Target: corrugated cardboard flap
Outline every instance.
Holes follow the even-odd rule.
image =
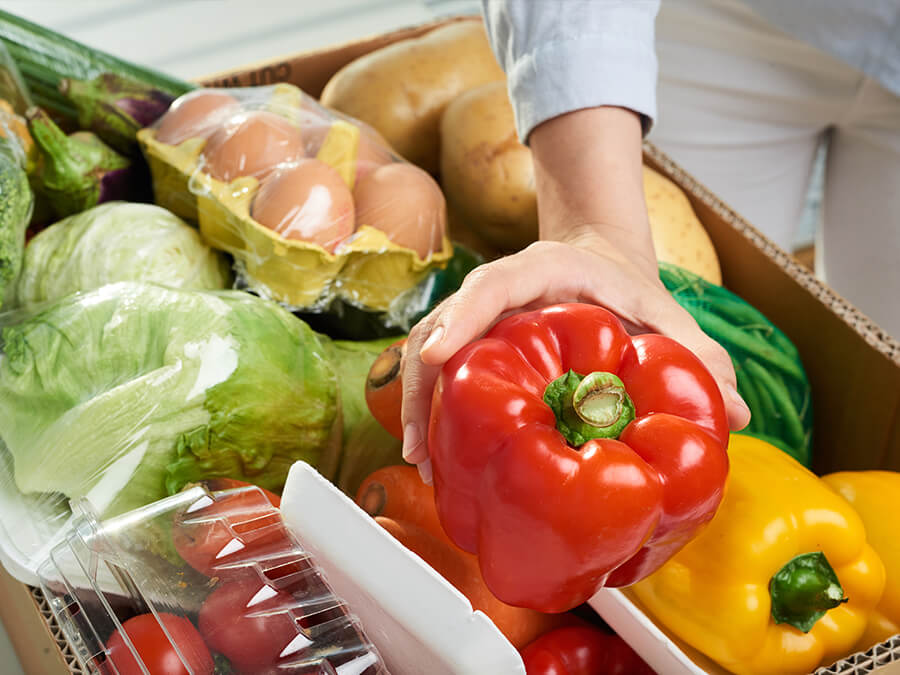
[[[867,651],[854,654],[827,667],[819,668],[814,675],[860,675],[877,671],[880,675],[895,674],[900,673],[900,634],[873,647]]]
[[[653,145],[645,145],[645,162],[673,180],[686,192],[698,216],[706,227],[720,259],[724,285],[764,312],[798,347],[813,390],[815,424],[814,431],[814,468],[820,474],[838,470],[887,469],[900,470],[900,343],[780,248],[732,210],[715,195]]]

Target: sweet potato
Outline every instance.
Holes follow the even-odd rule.
[[[384,467],[375,471],[363,480],[356,494],[356,503],[374,517],[383,516],[391,519],[415,524],[437,537],[449,540],[440,525],[434,500],[433,488],[422,481],[416,468],[411,465],[403,464]]]

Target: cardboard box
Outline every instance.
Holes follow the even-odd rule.
[[[817,280],[811,272],[759,232],[657,148],[646,143],[645,162],[677,183],[687,194],[696,213],[707,228],[722,266],[723,284],[765,313],[798,347],[812,387],[815,419],[814,438],[815,470],[820,474],[833,471],[882,468],[900,471],[900,344],[834,291]],[[420,35],[456,17],[324,49],[302,53],[252,65],[236,71],[213,74],[203,79],[204,86],[249,86],[287,80],[317,98],[333,73],[359,56],[396,41]],[[860,424],[860,411],[865,411],[865,422]]]
[[[709,232],[721,262],[724,284],[762,311],[798,346],[812,387],[815,417],[814,438],[815,469],[819,474],[839,470],[888,469],[900,471],[900,344],[827,286],[823,285],[793,257],[781,250],[659,150],[648,144],[645,148],[645,162],[677,183],[686,192],[697,214]],[[201,82],[206,86],[250,86],[288,80],[316,97],[334,72],[357,57],[387,44],[419,35],[456,18],[451,18],[310,52],[305,52],[208,76]],[[897,672],[900,661],[900,639],[894,638],[863,654],[858,654],[817,672],[835,674]],[[648,643],[665,653],[679,648],[664,635]],[[46,635],[33,634],[32,640],[46,645]],[[56,640],[55,648],[64,649],[66,643]]]
[[[644,161],[683,188],[700,220],[704,223],[716,249],[723,273],[723,284],[766,314],[797,345],[813,391],[814,418],[813,447],[815,471],[820,474],[841,470],[887,469],[900,471],[900,344],[829,287],[823,284],[795,258],[783,251],[652,144],[645,144]],[[444,20],[342,45],[252,65],[238,71],[215,74],[203,80],[205,86],[245,86],[283,79],[318,97],[332,74],[355,58],[387,44],[420,35],[448,21]],[[645,655],[653,648],[660,672],[671,673],[670,665],[678,663],[685,673],[713,672],[715,665],[685,645],[679,645],[621,594],[606,604],[611,613],[603,615],[615,628],[630,629],[633,636],[624,636]],[[900,667],[900,636],[863,654],[856,654],[819,672],[839,674],[881,672]],[[860,411],[865,411],[865,421],[860,423]]]

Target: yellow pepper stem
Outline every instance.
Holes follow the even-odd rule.
[[[847,602],[836,574],[823,553],[815,552],[796,556],[781,568],[770,580],[771,612],[776,624],[786,623],[806,633],[810,631],[817,621],[823,617],[828,610]]]

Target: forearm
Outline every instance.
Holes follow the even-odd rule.
[[[509,91],[515,114],[517,132],[522,142],[528,143],[531,131],[543,122],[572,111],[603,106],[618,106],[641,114],[646,132],[656,113],[655,90],[657,67],[654,45],[654,23],[660,0],[567,0],[560,2],[529,0],[482,0],[485,20],[494,54],[507,75]]]
[[[582,109],[552,118],[537,126],[529,136],[534,162],[541,239],[577,243],[587,237],[599,237],[655,276],[656,265],[643,191],[642,158],[642,132],[640,116],[624,108],[604,106]]]

